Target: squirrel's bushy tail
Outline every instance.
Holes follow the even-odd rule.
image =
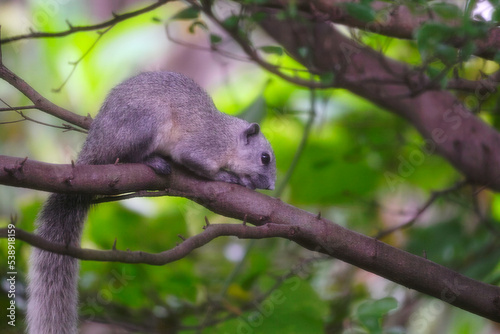
[[[33,334],[77,334],[78,315],[77,308],[78,293],[77,288],[79,265],[77,260],[69,256],[52,253],[35,248],[33,248],[31,258],[31,268],[29,276],[27,317],[28,333]],[[37,234],[47,240],[56,243],[74,246],[79,246],[82,229],[93,198],[89,195],[73,194],[52,194],[48,199],[38,218],[38,225]]]

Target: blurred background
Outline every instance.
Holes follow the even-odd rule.
[[[259,122],[275,151],[278,167],[277,192],[264,192],[295,206],[320,215],[350,229],[372,236],[410,222],[413,226],[386,234],[383,241],[458,271],[470,277],[495,285],[500,284],[500,196],[485,189],[454,187],[463,177],[445,160],[429,151],[423,139],[409,123],[343,89],[308,90],[271,75],[249,60],[231,39],[200,15],[212,34],[175,15],[187,8],[183,2],[174,2],[107,28],[54,38],[25,39],[2,45],[3,63],[50,101],[80,115],[96,115],[109,89],[125,79],[143,71],[168,70],[182,73],[194,79],[209,92],[219,110]],[[183,333],[499,333],[498,325],[334,259],[326,259],[289,241],[274,239],[251,242],[228,237],[216,239],[180,261],[162,267],[81,261],[80,290],[82,333],[173,333],[176,329]],[[181,241],[177,235],[189,236],[201,233],[205,215],[213,223],[236,223],[230,219],[219,216],[183,198],[138,198],[100,205],[92,211],[84,231],[82,248],[110,249],[116,237],[118,248],[160,253]],[[54,32],[68,30],[68,24],[85,27],[112,19],[112,13],[127,13],[150,5],[147,1],[114,1],[36,0],[30,1],[0,1],[1,38],[39,31]],[[0,111],[0,154],[65,164],[76,158],[86,134],[47,127],[63,122],[38,110],[26,110],[22,113],[44,124],[27,121],[14,111]],[[20,228],[33,232],[36,215],[48,193],[0,186],[0,227],[4,227],[15,217]],[[397,60],[418,66],[422,61],[416,42],[364,33],[360,40]],[[0,321],[0,332],[21,334],[23,326],[27,264],[31,247],[19,240],[16,244],[18,278],[16,287],[17,327],[8,326],[4,317]],[[499,69],[497,62],[471,58],[461,66],[462,76],[474,79]],[[30,105],[29,100],[4,81],[0,81],[0,108]],[[495,92],[475,110],[486,121],[498,128],[499,95]],[[8,306],[6,275],[6,240],[0,239],[1,314]],[[272,51],[267,57],[285,67],[301,67],[286,55]],[[238,4],[220,1],[214,6],[219,13],[237,10]],[[256,34],[259,45],[274,44],[263,34]],[[488,17],[492,7],[487,5],[475,14]],[[213,50],[214,34],[221,38],[218,50]]]

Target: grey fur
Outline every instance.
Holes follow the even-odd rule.
[[[76,164],[109,164],[117,161],[146,163],[159,174],[169,174],[170,167],[165,157],[185,166],[198,175],[214,180],[240,184],[249,188],[274,189],[276,173],[275,159],[271,146],[262,134],[258,125],[219,112],[208,95],[192,80],[180,74],[171,72],[147,72],[125,81],[112,90],[92,124]],[[77,294],[78,262],[72,258],[34,249],[31,258],[28,311],[28,332],[34,334],[77,334]],[[71,245],[78,245],[85,218],[91,204],[92,197],[87,195],[74,195],[54,194],[49,197],[38,219],[38,234],[51,241]]]
[[[77,322],[78,318],[76,305],[78,300],[77,291],[77,283],[79,266],[77,260],[71,257],[48,252],[34,248],[30,257],[31,264],[28,291],[29,297],[27,311],[28,332],[32,334],[77,334]],[[83,195],[52,194],[48,199],[38,218],[39,225],[37,234],[50,241],[74,246],[78,246],[82,229],[90,204],[91,197]]]

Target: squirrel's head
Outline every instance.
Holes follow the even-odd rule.
[[[240,178],[242,185],[252,189],[267,189],[271,190],[275,188],[276,174],[276,160],[271,146],[260,130],[258,123],[251,123],[241,132],[239,136],[235,155],[230,163],[230,170]]]

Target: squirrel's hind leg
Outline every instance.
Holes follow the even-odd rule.
[[[171,168],[169,163],[163,156],[155,154],[153,154],[149,156],[142,162],[154,170],[156,174],[161,175],[169,175],[171,172]]]

